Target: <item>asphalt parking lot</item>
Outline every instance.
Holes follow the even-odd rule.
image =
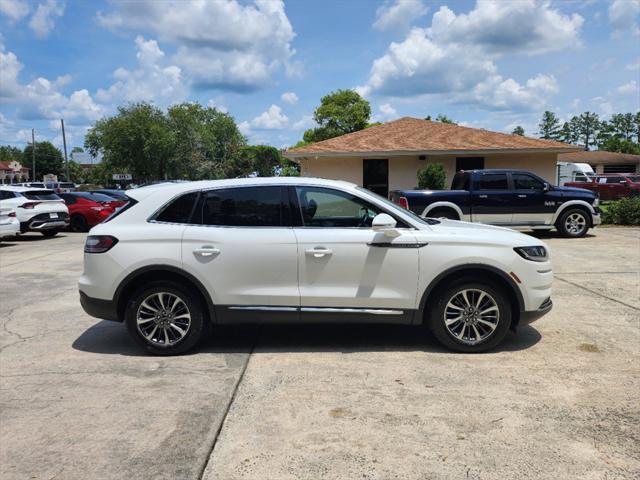
[[[449,353],[416,328],[379,326],[286,326],[219,328],[198,352],[181,357],[163,358],[143,356],[121,325],[87,317],[79,305],[76,282],[81,272],[84,234],[65,233],[51,239],[31,234],[0,246],[0,379],[0,476],[4,479],[325,479],[460,478],[479,479],[532,478],[631,479],[640,477],[640,228],[598,228],[589,237],[570,241],[545,234],[555,264],[554,311],[512,336],[495,352],[477,355]]]

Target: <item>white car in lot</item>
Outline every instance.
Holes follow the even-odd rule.
[[[68,209],[63,200],[50,190],[28,187],[0,186],[0,207],[14,209],[20,225],[20,232],[24,233],[29,231],[40,232],[45,236],[54,236],[62,229],[68,226],[69,218]]]
[[[254,178],[169,184],[127,191],[131,201],[105,222],[93,228],[85,243],[84,270],[79,282],[81,304],[87,313],[98,318],[123,321],[135,340],[153,354],[177,354],[192,348],[202,338],[207,323],[220,324],[283,322],[366,322],[426,325],[443,345],[458,351],[475,352],[491,349],[501,342],[509,330],[537,319],[551,309],[552,270],[546,245],[538,239],[508,229],[448,220],[423,219],[364,189],[350,183],[309,178]]]
[[[12,208],[0,206],[0,238],[8,236],[14,236],[20,233],[20,224],[17,218],[16,211]]]

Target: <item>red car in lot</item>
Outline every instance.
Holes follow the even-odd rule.
[[[621,173],[617,174],[604,174],[596,175],[591,181],[585,182],[571,182],[565,183],[565,186],[587,189],[598,193],[601,200],[616,200],[624,197],[633,196],[638,196],[640,193],[640,174],[626,173]]]
[[[101,222],[114,212],[114,210],[127,202],[117,200],[109,196],[97,193],[83,192],[58,193],[58,195],[65,201],[69,211],[70,221],[70,226],[72,230],[82,232],[86,231],[91,227]]]

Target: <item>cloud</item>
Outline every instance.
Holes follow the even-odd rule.
[[[386,2],[376,10],[376,19],[372,27],[378,30],[407,30],[413,22],[427,13],[429,9],[423,4],[422,0],[396,0],[392,3],[389,1]]]
[[[615,37],[622,37],[626,32],[634,36],[640,36],[640,27],[638,21],[640,14],[640,1],[636,0],[614,0],[609,7],[608,12],[609,22],[613,31],[612,34]]]
[[[297,103],[299,99],[297,95],[293,92],[286,92],[281,95],[281,100],[285,103],[290,104],[288,105],[293,105]]]
[[[22,19],[28,14],[30,9],[28,3],[24,0],[2,0],[0,3],[0,13],[8,17],[12,21],[17,21]]]
[[[317,126],[314,120],[312,115],[303,115],[300,119],[292,124],[292,130],[305,130]]]
[[[528,80],[523,86],[511,78],[505,79],[499,75],[491,77],[475,86],[470,98],[460,97],[467,103],[476,102],[483,106],[498,110],[521,111],[541,109],[546,103],[548,98],[557,93],[559,89],[555,77],[541,74]]]
[[[636,60],[635,62],[632,62],[625,65],[625,69],[631,71],[640,70],[640,60]]]
[[[373,115],[371,119],[372,122],[383,122],[397,118],[398,114],[395,108],[389,103],[385,103],[378,106],[378,113]]]
[[[136,56],[139,68],[130,70],[121,67],[112,72],[116,82],[106,89],[99,89],[96,94],[96,98],[100,101],[106,103],[136,102],[141,101],[153,102],[160,106],[164,106],[182,101],[188,96],[188,86],[183,77],[181,68],[166,61],[164,53],[155,40],[146,40],[141,36],[137,36],[135,42],[137,51]]]
[[[116,0],[113,13],[98,13],[98,23],[109,28],[151,32],[162,40],[177,45],[177,52],[173,59],[174,63],[182,68],[196,87],[225,89],[243,92],[263,88],[270,80],[272,75],[281,70],[290,75],[299,75],[302,65],[292,59],[296,51],[290,46],[295,34],[285,12],[282,0],[255,0],[253,4],[242,4],[235,0],[203,1],[186,2],[178,0],[159,1],[147,0],[128,2]]]
[[[284,114],[279,106],[272,104],[267,111],[264,112],[249,122],[249,126],[254,129],[271,130],[279,130],[284,128],[288,125],[289,121],[288,117]]]
[[[618,87],[616,91],[619,95],[628,96],[635,96],[636,98],[640,97],[640,89],[638,83],[634,80],[629,82]]]
[[[46,38],[54,28],[56,18],[63,16],[65,8],[64,4],[60,3],[56,0],[48,0],[44,3],[40,3],[37,8],[30,21],[29,26],[38,38]]]

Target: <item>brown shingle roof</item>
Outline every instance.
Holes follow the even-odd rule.
[[[366,129],[286,151],[284,156],[293,157],[335,154],[374,153],[372,152],[397,153],[475,152],[498,150],[574,151],[580,147],[550,140],[544,140],[437,122],[408,117],[403,118]]]
[[[569,153],[563,153],[558,156],[558,160],[562,161],[578,163],[590,163],[594,164],[617,163],[640,163],[640,155],[628,154],[604,151],[586,151],[582,151]]]

